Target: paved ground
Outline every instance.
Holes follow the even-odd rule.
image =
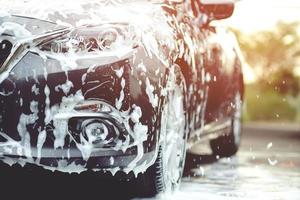
[[[265,200],[270,199],[275,200],[288,199],[300,199],[300,131],[297,127],[285,129],[274,126],[256,126],[250,125],[245,127],[241,149],[237,155],[231,158],[218,159],[208,154],[204,145],[202,157],[197,157],[189,156],[188,163],[189,168],[183,181],[179,191],[174,194],[167,194],[154,199],[196,200],[200,199],[207,200],[230,199],[261,199]],[[1,195],[7,194],[11,196],[16,194],[29,197],[42,193],[41,200],[45,197],[52,197],[62,199],[60,195],[63,194],[68,195],[68,199],[76,198],[80,198],[84,200],[91,199],[127,199],[132,197],[132,193],[128,184],[116,182],[101,176],[88,172],[78,175],[68,175],[60,173],[45,172],[36,169],[16,167],[13,168],[1,165],[0,170],[0,190]]]
[[[230,158],[217,160],[208,156],[204,156],[198,167],[190,172],[191,176],[184,179],[181,189],[176,195],[176,199],[214,199],[212,200],[222,199],[300,199],[300,130],[290,128],[286,131],[282,129],[274,129],[271,127],[263,127],[253,128],[253,126],[247,126],[244,131],[243,139],[241,148],[237,156]]]

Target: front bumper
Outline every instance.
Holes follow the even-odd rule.
[[[132,163],[135,162],[137,155],[137,147],[129,148],[126,152],[120,151],[115,151],[111,150],[107,151],[95,150],[91,155],[88,160],[84,160],[80,152],[77,148],[68,150],[44,148],[42,150],[43,157],[38,159],[37,155],[38,150],[32,147],[32,157],[28,158],[25,156],[17,155],[17,153],[13,152],[9,154],[0,154],[0,160],[10,165],[17,163],[22,164],[28,163],[33,164],[44,167],[45,169],[54,170],[71,173],[75,172],[79,173],[88,169],[98,171],[109,171],[114,175],[117,171],[122,171],[128,174],[130,172],[139,173],[144,171],[153,164],[156,158],[157,152],[155,151],[144,153],[142,157],[136,162],[134,167],[131,167]],[[4,151],[0,148],[0,152],[6,152]]]
[[[157,131],[158,107],[154,108],[147,97],[146,90],[145,77],[152,77],[143,71],[143,77],[135,65],[142,61],[148,60],[148,64],[159,67],[158,63],[148,58],[145,53],[136,53],[135,63],[129,58],[112,63],[108,63],[91,68],[85,68],[63,71],[60,61],[42,57],[29,51],[12,69],[8,77],[1,83],[0,87],[5,93],[0,94],[0,133],[0,155],[0,159],[9,164],[18,163],[32,163],[52,169],[68,172],[77,171],[83,171],[88,168],[113,172],[117,170],[126,172],[133,171],[138,173],[144,171],[154,163],[157,153],[157,144],[158,138]],[[75,106],[83,103],[87,100],[95,100],[102,101],[112,106],[117,111],[113,119],[119,123],[117,127],[125,128],[126,134],[135,137],[126,141],[126,146],[112,146],[108,148],[91,148],[86,156],[79,147],[81,143],[75,137],[70,127],[70,120],[76,118],[99,118],[102,113],[87,113],[74,111]],[[132,114],[138,106],[142,114],[138,120]],[[40,145],[39,135],[45,130],[45,141]],[[72,85],[67,91],[65,82],[72,81]],[[22,115],[27,123],[20,124]],[[122,79],[127,83],[122,87]],[[5,85],[13,83],[13,88]],[[123,94],[121,104],[117,104]],[[146,131],[136,131],[146,127]],[[57,137],[61,132],[63,137]],[[122,69],[122,75],[118,74]],[[29,135],[30,141],[26,140]],[[152,67],[153,72],[156,67]],[[55,133],[55,128],[59,133]],[[78,99],[78,90],[80,94]]]

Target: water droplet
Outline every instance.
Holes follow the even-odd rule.
[[[204,168],[202,167],[200,167],[201,176],[203,177],[205,173]]]
[[[269,144],[268,142],[267,149],[270,149],[273,145],[273,143],[271,141]]]
[[[275,166],[278,162],[277,160],[272,160],[269,158],[268,157],[268,161],[271,166]]]

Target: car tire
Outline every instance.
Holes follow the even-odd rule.
[[[187,131],[187,120],[185,110],[185,84],[184,79],[180,71],[175,67],[173,72],[170,76],[173,81],[169,81],[168,86],[169,90],[167,94],[161,116],[160,135],[158,153],[154,164],[147,169],[145,173],[139,175],[137,179],[138,180],[139,196],[148,197],[152,197],[163,192],[172,192],[179,186],[181,179],[183,173],[186,153]]]
[[[242,128],[242,104],[243,106],[241,94],[237,92],[234,99],[235,110],[231,120],[231,125],[229,133],[221,136],[216,139],[210,141],[210,145],[214,155],[221,157],[229,157],[236,154],[240,145]]]

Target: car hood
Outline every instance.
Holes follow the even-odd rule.
[[[56,29],[64,27],[77,27],[85,25],[96,25],[106,23],[129,23],[134,20],[147,18],[151,19],[155,14],[153,14],[155,3],[144,0],[136,1],[138,0],[78,0],[74,2],[73,0],[45,0],[47,1],[31,0],[26,1],[20,0],[12,0],[8,1],[4,0],[0,0],[1,7],[0,10],[0,22],[11,21],[28,26],[28,29],[35,32],[42,32]],[[36,28],[42,24],[42,28]]]
[[[91,26],[109,27],[110,24],[125,26],[127,30],[125,38],[129,38],[128,44],[134,43],[144,48],[150,56],[155,56],[161,59],[165,63],[171,58],[171,54],[177,50],[175,35],[173,29],[170,25],[171,18],[166,15],[158,1],[140,0],[141,1],[131,0],[62,0],[46,0],[41,2],[40,0],[12,0],[8,1],[4,0],[0,0],[0,35],[7,35],[14,36],[14,40],[19,40],[29,42],[37,38],[44,38],[43,32],[51,32],[44,37],[52,36],[52,32],[56,35],[58,29],[77,30],[87,29]],[[119,49],[120,44],[116,45]]]
[[[24,16],[11,15],[7,15],[3,16],[3,14],[1,18],[0,16],[0,35],[4,34],[5,35],[14,36],[18,38],[29,37],[29,36],[38,35],[45,33],[50,32],[57,30],[66,28],[65,26],[59,25],[58,24],[47,21],[42,20],[28,17]]]

